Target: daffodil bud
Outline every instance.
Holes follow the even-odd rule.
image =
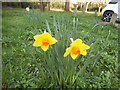
[[[70,38],[71,42],[74,42],[73,38]]]
[[[43,32],[46,33],[46,31]]]

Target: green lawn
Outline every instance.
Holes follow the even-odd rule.
[[[95,17],[94,14],[87,14],[83,15],[83,14],[79,12],[77,17],[73,17],[73,13],[69,12],[60,12],[50,11],[42,12],[37,10],[29,12],[28,12],[24,10],[20,9],[18,10],[3,10],[2,15],[2,19],[3,23],[2,28],[2,39],[3,37],[2,44],[2,59],[3,57],[2,64],[3,62],[2,70],[3,70],[2,74],[3,82],[2,80],[3,86],[3,88],[21,88],[19,87],[27,88],[25,87],[32,88],[50,87],[59,88],[63,87],[72,88],[76,87],[87,88],[91,88],[89,87],[98,88],[118,88],[118,35],[118,27],[117,29],[114,25],[106,24],[100,24],[99,22],[101,21],[100,17]],[[104,48],[105,48],[103,52],[100,55],[96,62],[89,64],[86,69],[82,78],[78,78],[75,83],[71,85],[68,83],[61,86],[58,84],[50,83],[53,81],[41,79],[43,78],[42,77],[39,73],[39,69],[34,60],[35,57],[36,59],[38,64],[43,64],[44,60],[40,58],[44,58],[42,54],[37,52],[36,51],[36,50],[32,45],[34,41],[33,36],[39,33],[39,34],[45,30],[47,30],[46,21],[47,20],[49,24],[50,28],[53,33],[55,28],[53,25],[54,21],[54,17],[55,17],[60,30],[66,30],[66,29],[70,31],[73,29],[73,25],[74,19],[78,18],[78,26],[76,34],[76,38],[81,38],[84,42],[90,41],[90,43],[87,43],[88,45],[93,43],[97,40],[96,44],[92,47],[91,48],[91,57],[95,55],[99,52]],[[41,52],[41,48],[37,48],[39,49],[37,50]],[[62,28],[62,26],[66,26],[66,28]],[[81,67],[84,64],[80,64]],[[89,54],[89,49],[88,52]],[[93,66],[94,63],[94,68]]]

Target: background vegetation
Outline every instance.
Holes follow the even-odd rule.
[[[64,10],[69,11],[74,9],[74,3],[70,2],[3,2],[2,4],[3,8],[7,7],[18,8],[24,8],[28,7],[36,9],[39,9],[43,11],[53,9],[60,9]],[[99,11],[99,8],[101,10],[104,6],[106,4],[105,0],[104,2],[97,1],[94,3],[95,2],[85,1],[87,2],[82,3],[84,2],[78,2],[77,5],[77,9],[81,11],[88,11],[86,10],[91,11],[95,11],[95,10]]]

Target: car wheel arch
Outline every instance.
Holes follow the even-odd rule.
[[[106,10],[103,14],[103,15],[107,12],[113,12],[114,14],[114,11],[110,10]]]
[[[103,21],[110,22],[110,19],[111,19],[112,15],[115,12],[111,10],[107,10],[103,13]],[[111,15],[107,15],[108,13],[111,14]],[[107,15],[107,16],[106,15]]]

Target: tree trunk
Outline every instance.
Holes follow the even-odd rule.
[[[43,11],[44,11],[44,9],[43,2],[40,2],[40,10]]]
[[[50,11],[50,2],[46,3],[48,4],[48,11]]]
[[[19,7],[22,8],[21,2],[18,3],[20,3]]]
[[[83,3],[81,3],[80,6],[81,10],[83,7]]]
[[[65,11],[70,11],[70,7],[69,9],[70,5],[70,3],[71,2],[67,1],[65,3]]]
[[[89,3],[90,2],[87,2],[86,7],[85,13],[86,12],[87,12],[88,7]]]
[[[101,8],[101,6],[99,6],[98,12],[100,12]]]
[[[40,2],[40,9],[41,11],[45,11],[45,7],[47,6],[47,2],[43,2],[43,0],[39,0]]]

